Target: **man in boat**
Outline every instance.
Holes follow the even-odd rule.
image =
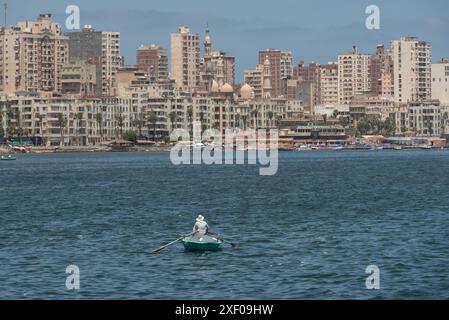
[[[196,219],[196,222],[193,228],[193,233],[194,231],[193,237],[194,239],[198,239],[198,240],[204,237],[209,231],[209,227],[206,221],[205,220],[204,216],[200,214]]]

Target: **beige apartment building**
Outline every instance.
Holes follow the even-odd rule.
[[[358,94],[363,94],[371,91],[370,67],[371,59],[371,55],[367,54],[362,54],[358,52],[357,47],[353,47],[353,50],[348,54],[342,54],[338,56],[338,97],[340,104],[349,104],[354,96]]]
[[[190,32],[190,29],[186,26],[181,26],[178,32],[171,34],[171,76],[176,82],[177,86],[185,90],[189,91],[199,86],[200,84],[200,45],[199,34]]]
[[[286,120],[303,111],[301,101],[290,101],[284,98],[274,98],[256,99],[241,92],[241,99],[232,92],[218,92],[210,94],[195,94],[179,90],[173,80],[155,83],[142,83],[137,75],[135,79],[130,82],[122,97],[79,97],[73,96],[53,97],[31,93],[21,93],[14,95],[0,95],[0,110],[4,116],[1,125],[9,137],[17,135],[18,129],[22,129],[22,137],[39,138],[48,146],[76,145],[92,145],[120,138],[125,130],[132,130],[150,138],[155,134],[158,139],[167,137],[175,128],[190,129],[193,121],[199,121],[204,129],[234,129],[269,128],[277,126],[279,121]],[[157,116],[155,128],[150,116],[153,112]]]
[[[0,69],[0,91],[7,93],[13,93],[17,91],[43,92],[59,92],[61,89],[61,76],[62,66],[68,62],[68,38],[62,35],[60,24],[52,21],[51,14],[41,14],[36,21],[18,22],[15,27],[2,28],[0,32],[0,42],[1,46],[0,57],[1,64]]]
[[[449,106],[449,60],[443,58],[440,63],[432,64],[432,100],[439,100],[441,104],[445,106]]]
[[[443,120],[443,116],[442,114],[443,110],[440,106],[440,104],[428,101],[429,102],[412,102],[407,105],[408,109],[409,131],[413,132],[418,136],[439,136],[445,132],[445,128],[442,126]]]
[[[392,70],[394,69],[392,68],[389,70],[385,70],[381,75],[381,90],[380,95],[383,97],[394,97],[394,76]]]
[[[20,93],[16,95],[0,96],[0,110],[5,114],[3,123],[4,133],[15,132],[21,128],[24,137],[39,137],[45,145],[52,146],[87,145],[98,144],[104,141],[109,141],[120,137],[121,133],[131,128],[130,113],[130,99],[121,99],[109,97],[95,98],[63,97],[46,97],[42,95],[31,93]]]
[[[393,59],[394,71],[394,94],[395,102],[400,103],[405,103],[417,101],[429,101],[431,97],[431,47],[429,43],[414,37],[403,37],[398,40],[391,41],[391,50]]]
[[[329,63],[329,64],[321,66],[320,71],[320,75],[319,79],[320,83],[319,90],[320,90],[319,95],[319,100],[320,104],[325,105],[338,105],[339,102],[338,97],[338,63]]]

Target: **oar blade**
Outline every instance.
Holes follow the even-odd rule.
[[[238,247],[237,246],[237,244],[232,242],[225,239],[220,236],[215,236],[216,238],[217,239],[232,246],[232,248]]]
[[[160,253],[163,249],[164,248],[159,248],[154,250],[151,252],[154,254]]]
[[[166,245],[154,250],[152,253],[158,253],[162,251],[164,249],[178,242],[183,240],[184,238],[189,236],[195,233],[192,233],[187,236],[182,236],[180,237],[176,240]]]

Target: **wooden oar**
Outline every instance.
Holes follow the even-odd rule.
[[[158,253],[165,249],[166,248],[178,242],[183,240],[183,239],[196,233],[197,231],[191,233],[186,236],[183,236],[174,241],[171,242],[159,248],[152,251],[152,253]]]
[[[210,234],[213,238],[214,237],[219,240],[224,241],[222,242],[230,244],[233,248],[237,247],[237,244],[226,240],[219,236],[218,235]]]

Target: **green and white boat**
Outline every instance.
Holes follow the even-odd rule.
[[[0,160],[5,161],[11,161],[16,160],[16,158],[11,156],[10,154],[9,156],[5,157],[6,156],[1,156]]]
[[[222,240],[212,237],[206,235],[206,236],[203,237],[199,239],[194,238],[193,236],[189,236],[183,239],[182,241],[186,251],[213,251],[211,252],[219,251],[223,242]]]

